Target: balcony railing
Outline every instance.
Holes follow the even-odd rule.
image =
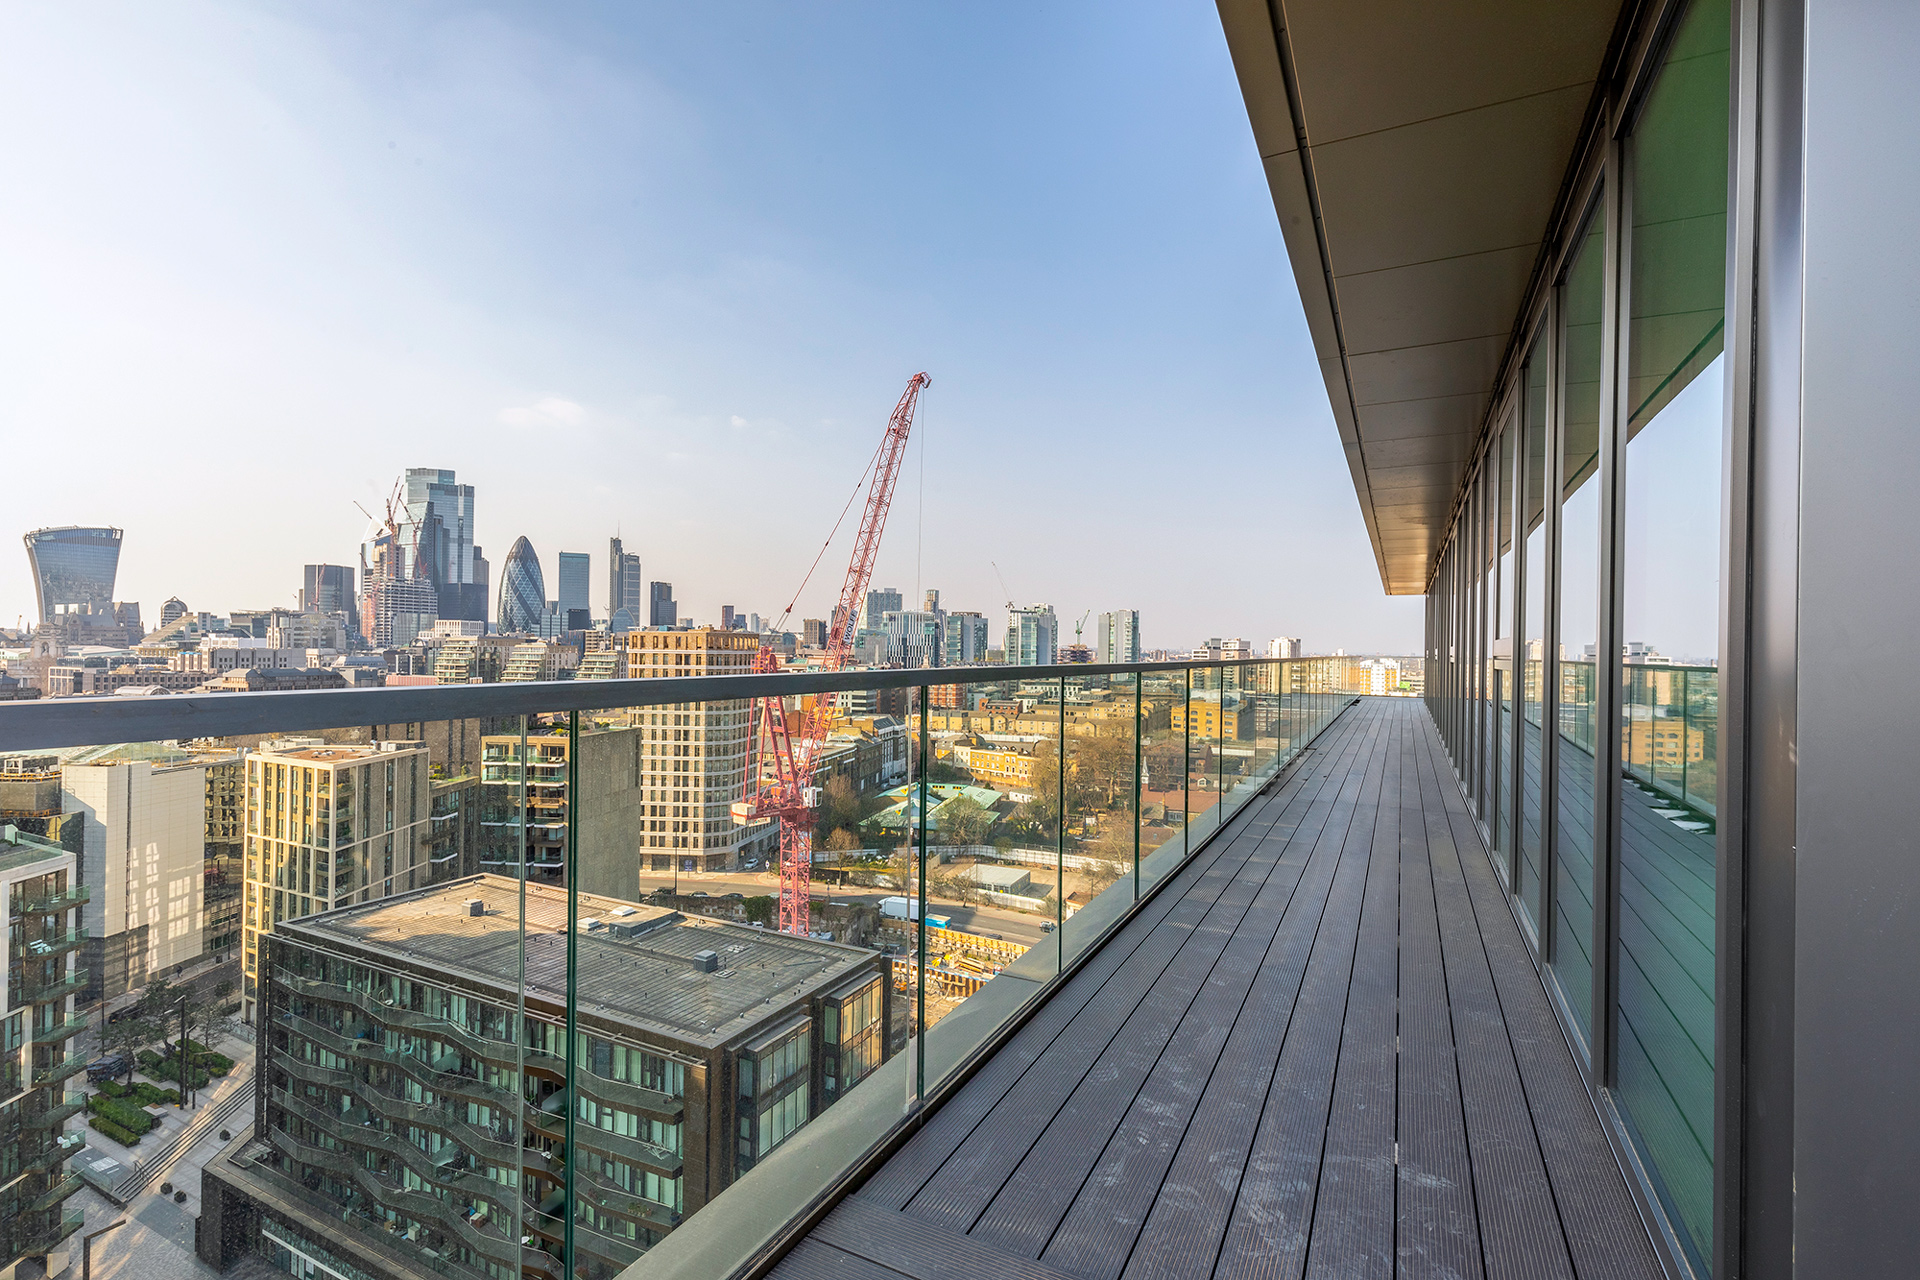
[[[74,995],[85,989],[89,980],[89,971],[85,969],[74,969],[50,980],[29,979],[22,982],[22,999],[25,1004],[35,1005],[53,1003]]]
[[[85,1110],[86,1097],[83,1093],[71,1092],[58,1096],[45,1111],[26,1115],[21,1122],[25,1129],[61,1129],[67,1120]]]
[[[91,901],[91,887],[83,884],[74,886],[60,893],[25,899],[20,908],[22,914],[46,914],[78,907]]]
[[[36,1030],[33,1035],[33,1043],[38,1046],[63,1043],[73,1038],[90,1025],[90,1020],[87,1016],[79,1014],[70,1014],[44,1029]]]
[[[885,1024],[880,1060],[836,1100],[836,1155],[816,1160],[811,1198],[875,1144],[887,1142],[960,1065],[1042,998],[1278,775],[1351,700],[1323,661],[1243,660],[817,672],[124,699],[50,699],[0,706],[0,734],[22,751],[146,740],[303,732],[449,720],[517,722],[530,735],[563,735],[584,767],[582,735],[597,729],[634,734],[624,799],[601,792],[603,774],[553,758],[486,747],[482,776],[495,803],[510,802],[525,772],[527,811],[511,821],[488,813],[487,872],[529,874],[528,889],[565,897],[567,914],[536,950],[529,920],[451,925],[448,937],[499,926],[522,934],[494,956],[527,955],[526,990],[577,1015],[582,1038],[621,1041],[621,1025],[704,1038],[721,1022],[758,1036],[793,1003],[818,1021],[821,1006],[873,975],[883,986],[859,1017]],[[343,1116],[276,1092],[274,1100],[319,1142],[385,1143],[414,1178],[445,1194],[405,1188],[366,1169],[364,1159],[275,1130],[264,1141],[353,1191],[331,1211],[358,1223],[382,1206],[430,1225],[417,1239],[380,1232],[388,1246],[417,1250],[423,1270],[449,1272],[447,1249],[469,1248],[498,1268],[538,1271],[539,1247],[519,1245],[499,1206],[500,1186],[468,1168],[446,1168],[392,1136],[397,1126],[437,1129],[479,1159],[556,1179],[576,1197],[521,1225],[555,1254],[616,1268],[641,1257],[642,1244],[598,1231],[580,1215],[600,1210],[655,1232],[682,1230],[681,1216],[595,1172],[588,1153],[615,1158],[670,1187],[684,1157],[639,1135],[680,1123],[714,1185],[738,1179],[737,1134],[694,1123],[696,1102],[622,1082],[449,1021],[388,1004],[350,985],[282,972],[262,975],[274,1023],[339,1057],[349,1069],[327,1070],[261,1042],[269,1071],[352,1094],[356,1109]],[[675,1005],[672,986],[624,992],[583,980],[574,957],[616,936],[603,928],[589,945],[575,917],[617,918],[567,885],[602,886],[638,908],[682,870],[749,872],[740,849],[766,860],[778,847],[773,825],[724,817],[765,763],[739,758],[756,698],[797,713],[846,701],[832,728],[878,762],[851,779],[860,796],[815,835],[817,892],[798,929],[836,938],[792,941],[797,986],[768,987],[723,1015]],[[833,903],[834,881],[860,878],[855,890],[927,903],[915,918],[890,920],[919,964],[894,969],[872,953],[899,938]],[[553,1114],[526,1106],[513,1079],[537,1064],[539,1075],[568,1084]],[[552,1157],[458,1118],[472,1102],[507,1117]],[[363,1078],[370,1066],[394,1068],[446,1104],[415,1104]],[[434,951],[396,943],[392,971],[430,986]],[[347,1031],[289,1012],[287,1001],[322,1000],[347,1013]],[[870,866],[837,863],[848,836],[856,849],[903,841]],[[42,1004],[84,988],[79,971],[26,997]],[[27,906],[50,911],[87,901],[85,885]],[[321,914],[281,926],[296,946],[329,918]],[[968,936],[1002,948],[975,974]],[[477,1059],[510,1083],[503,1089],[461,1068]],[[434,1061],[423,1041],[455,1046],[449,1060]],[[480,978],[511,987],[518,973],[510,967]],[[750,988],[753,968],[715,983]],[[702,1213],[699,1188],[687,1188],[688,1217]],[[1002,845],[1054,855],[1000,858]],[[942,993],[939,974],[973,975]],[[770,1224],[785,1205],[755,1211]]]
[[[35,1066],[32,1071],[31,1081],[33,1088],[46,1087],[71,1078],[86,1069],[87,1059],[85,1055],[73,1054],[45,1066]]]
[[[89,938],[89,931],[83,927],[71,929],[50,931],[39,938],[16,941],[11,945],[10,952],[14,959],[44,959],[60,956],[81,947]]]

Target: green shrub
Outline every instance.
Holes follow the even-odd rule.
[[[141,1108],[123,1100],[96,1094],[88,1099],[89,1110],[111,1122],[121,1129],[136,1135],[147,1133],[156,1123],[155,1118]]]
[[[142,1069],[149,1069],[161,1061],[160,1055],[152,1050],[148,1049],[141,1049],[136,1056],[136,1060]]]
[[[100,1083],[98,1087],[100,1092],[112,1098],[122,1098],[135,1090],[114,1080],[107,1080]]]
[[[224,1076],[232,1070],[234,1063],[230,1057],[221,1053],[209,1051],[196,1055],[195,1063],[216,1076]]]
[[[164,1104],[178,1104],[182,1098],[178,1089],[162,1089],[152,1084],[137,1081],[130,1092],[141,1106],[148,1107]]]
[[[137,1145],[140,1139],[139,1135],[128,1131],[112,1121],[100,1116],[95,1116],[89,1120],[90,1127],[121,1144],[130,1147]]]
[[[180,1067],[177,1059],[165,1059],[147,1068],[147,1072],[157,1078],[176,1081],[180,1080]],[[204,1087],[211,1081],[208,1073],[204,1069],[194,1068],[191,1073],[191,1087]]]

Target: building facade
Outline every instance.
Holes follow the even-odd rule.
[[[423,744],[390,741],[363,745],[325,743],[318,739],[276,739],[247,756],[242,979],[243,1017],[257,1023],[264,939],[279,921],[299,919],[353,901],[366,901],[425,885],[431,876],[430,841],[432,802],[429,751]]]
[[[777,828],[769,823],[735,826],[730,806],[746,794],[750,704],[741,699],[650,707],[633,713],[642,735],[642,785],[645,811],[640,844],[652,869],[666,870],[688,865],[705,871],[735,868],[742,857],[761,857],[778,844]],[[707,676],[750,673],[758,645],[757,636],[711,628],[669,631],[652,629],[627,633],[627,667],[631,678]]]
[[[48,624],[60,615],[72,612],[96,615],[111,614],[122,536],[120,529],[72,526],[32,530],[23,536],[34,584],[40,621]]]
[[[1057,661],[1058,625],[1053,606],[1045,604],[1037,604],[1009,611],[1005,645],[1005,662],[1014,665],[1047,665]]]
[[[0,1269],[28,1256],[46,1259],[45,1274],[57,1274],[68,1265],[68,1242],[84,1223],[82,1214],[65,1206],[81,1184],[65,1162],[86,1144],[83,1132],[67,1133],[64,1125],[85,1108],[75,1080],[83,1076],[87,1059],[72,1047],[87,1021],[74,1012],[75,998],[87,983],[86,973],[75,966],[86,935],[80,916],[90,897],[72,853],[8,825],[0,827],[0,895],[4,895],[9,925],[9,974],[0,1003],[0,1085],[7,1099],[0,1140]]]
[[[496,625],[499,632],[513,634],[538,633],[547,614],[547,600],[543,574],[537,554],[528,539],[524,535],[515,541],[503,566]]]
[[[611,631],[621,632],[649,624],[639,554],[625,552],[621,538],[615,537],[609,541],[609,553],[607,617]]]
[[[1139,631],[1139,614],[1137,610],[1118,610],[1098,614],[1096,626],[1096,642],[1093,661],[1104,664],[1115,663],[1135,663],[1141,660],[1141,647]]]
[[[257,1080],[256,1138],[241,1159],[207,1162],[200,1256],[221,1268],[250,1248],[285,1266],[303,1257],[319,1264],[312,1274],[399,1280],[424,1265],[458,1280],[561,1274],[567,1165],[575,1181],[575,1275],[609,1280],[884,1062],[891,994],[886,959],[868,950],[727,924],[616,898],[579,895],[575,989],[581,993],[573,1054],[567,1047],[567,948],[545,944],[569,923],[564,890],[484,876],[283,924],[269,944],[270,978]]]
[[[677,606],[671,583],[654,581],[649,583],[647,626],[657,628],[671,628],[678,624]]]
[[[432,585],[437,597],[437,617],[486,621],[489,598],[489,566],[475,540],[474,486],[456,483],[454,470],[410,467],[404,474],[405,506],[412,542],[410,562],[402,566],[403,576],[426,578]]]

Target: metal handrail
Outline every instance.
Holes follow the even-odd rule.
[[[0,752],[257,733],[288,733],[365,725],[577,711],[599,711],[688,702],[708,702],[859,690],[1035,681],[1278,665],[1311,665],[1327,658],[1254,658],[1119,664],[1008,665],[730,675],[187,695],[146,700],[106,696],[31,700],[0,705]]]

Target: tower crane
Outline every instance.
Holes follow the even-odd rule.
[[[818,695],[797,737],[791,732],[782,697],[754,698],[751,708],[747,778],[754,792],[731,807],[733,820],[741,825],[773,819],[779,823],[781,884],[778,927],[782,932],[805,935],[809,927],[812,844],[819,794],[814,777],[831,722],[830,700]],[[920,392],[931,384],[929,376],[921,371],[910,379],[891,416],[873,464],[862,517],[838,601],[833,610],[820,667],[828,672],[844,668],[850,656],[862,602],[868,587]],[[780,670],[781,656],[763,642],[755,657],[754,671],[767,674]]]

